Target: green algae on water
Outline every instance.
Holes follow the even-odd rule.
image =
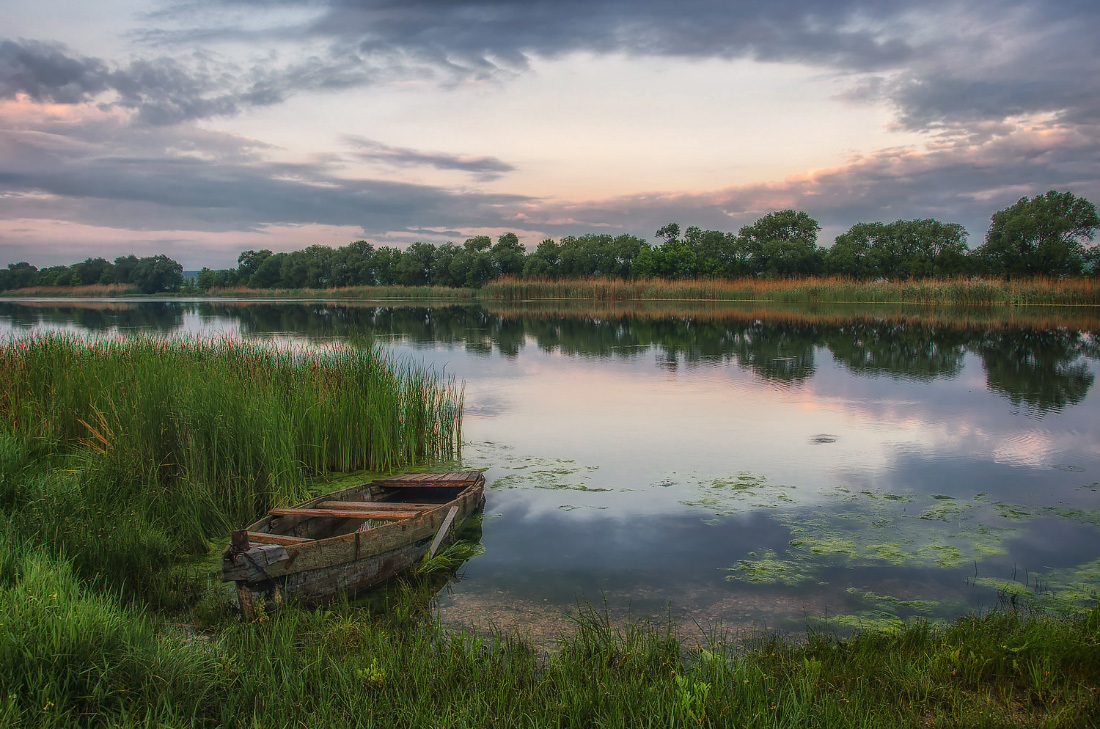
[[[881,595],[869,590],[865,590],[850,586],[846,591],[852,597],[880,611],[895,610],[902,608],[908,609],[918,613],[929,613],[941,606],[941,601],[923,600],[906,600],[890,595]]]
[[[695,497],[679,501],[682,505],[703,508],[720,517],[742,512],[748,509],[776,508],[782,504],[795,504],[794,500],[787,492],[794,489],[793,486],[769,483],[765,477],[743,471],[732,477],[707,479],[696,479]],[[704,523],[720,523],[712,519]]]
[[[812,578],[812,572],[804,560],[783,559],[773,550],[768,549],[761,556],[754,552],[750,552],[747,559],[743,559],[728,570],[733,574],[727,576],[726,580],[743,581],[756,584],[780,584],[789,586],[799,584]]]

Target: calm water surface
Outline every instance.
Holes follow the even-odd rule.
[[[1087,604],[1100,586],[1100,400],[1094,389],[1100,354],[1097,313],[1072,312],[1062,318],[896,312],[738,309],[561,311],[361,304],[180,302],[107,304],[0,304],[0,333],[49,329],[109,333],[144,331],[321,342],[370,333],[398,353],[432,365],[466,382],[463,459],[460,466],[486,469],[489,486],[481,539],[485,552],[469,562],[439,602],[444,622],[490,624],[552,634],[580,602],[605,603],[614,614],[671,615],[682,625],[800,629],[812,624],[879,626],[919,616],[940,620],[1008,598],[1058,607]]]

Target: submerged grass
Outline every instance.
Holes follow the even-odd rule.
[[[487,283],[479,292],[479,298],[491,300],[584,299],[602,301],[658,300],[665,299],[723,301],[817,302],[828,303],[908,303],[977,306],[1013,305],[1100,305],[1100,280],[1084,278],[1064,279],[1042,278],[1005,280],[995,279],[934,279],[903,281],[859,281],[841,278],[661,280],[655,279],[626,280],[611,278],[548,280],[506,278]]]
[[[969,616],[943,628],[919,620],[845,638],[812,630],[804,640],[762,635],[738,639],[713,631],[689,648],[670,627],[641,622],[613,623],[606,612],[584,607],[555,646],[537,646],[517,633],[447,633],[430,612],[431,576],[392,589],[382,609],[343,602],[315,612],[289,608],[251,623],[238,622],[212,583],[218,566],[201,560],[206,541],[243,516],[303,495],[311,476],[331,470],[392,468],[416,459],[446,456],[458,446],[461,390],[448,380],[391,360],[374,347],[279,351],[228,342],[213,345],[145,339],[91,342],[50,335],[8,344],[0,359],[0,726],[397,727],[801,727],[1094,726],[1100,721],[1100,606],[1069,617],[1007,610]],[[181,551],[201,557],[186,571],[175,568]],[[463,560],[460,546],[426,569]]]

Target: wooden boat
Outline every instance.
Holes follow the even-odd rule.
[[[484,477],[479,471],[452,473],[420,473],[388,477],[318,497],[289,508],[276,508],[243,530],[234,531],[223,556],[222,580],[236,582],[241,614],[251,618],[261,596],[268,607],[292,596],[308,605],[322,602],[342,592],[352,593],[379,583],[403,571],[453,537],[456,527],[484,506]]]

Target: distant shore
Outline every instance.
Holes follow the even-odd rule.
[[[138,293],[136,287],[118,286],[36,287],[2,292],[0,299],[57,298],[161,299],[166,298],[357,300],[524,301],[553,300],[602,301],[687,301],[809,303],[899,303],[929,305],[999,306],[1100,306],[1100,279],[1082,277],[1066,278],[994,279],[986,278],[932,279],[901,281],[857,281],[849,279],[812,277],[785,279],[709,279],[687,280],[595,278],[555,279],[502,278],[479,289],[432,286],[362,286],[314,289],[283,289],[219,288],[203,291],[191,289],[147,295]]]

